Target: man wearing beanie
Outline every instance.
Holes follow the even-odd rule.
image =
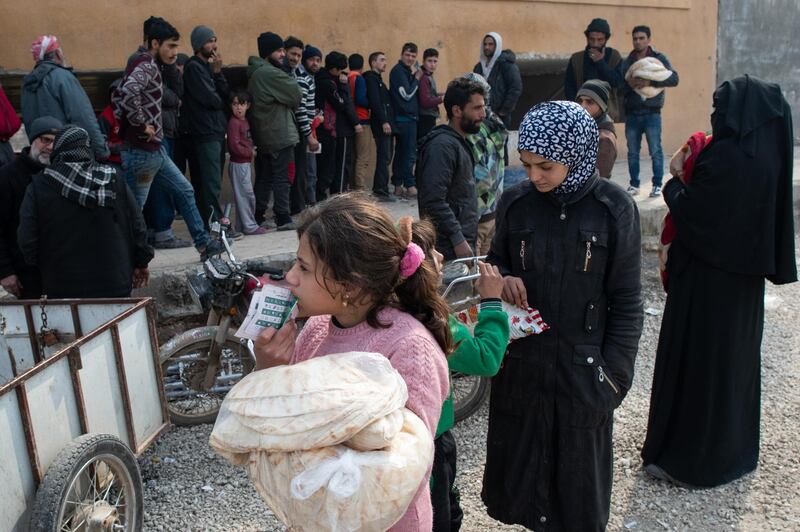
[[[585,30],[586,46],[584,50],[574,53],[571,57],[566,70],[564,85],[565,100],[575,101],[577,94],[577,90],[586,80],[597,79],[607,82],[614,89],[622,87],[623,79],[620,69],[622,58],[618,51],[606,45],[611,35],[610,26],[606,20],[601,18],[594,18]],[[611,90],[609,101],[609,113],[613,121],[621,121],[622,115],[622,104],[621,99],[616,90]]]
[[[353,138],[356,133],[361,133],[363,129],[359,122],[349,90],[348,80],[345,72],[347,68],[347,56],[337,51],[332,51],[326,55],[324,68],[319,71],[316,77],[317,97],[317,106],[323,109],[324,120],[321,126],[317,128],[318,137],[322,146],[322,151],[318,159],[317,201],[322,201],[332,194],[344,191],[348,183],[348,170],[353,152]]]
[[[597,160],[597,167],[599,175],[604,178],[610,179],[612,170],[617,156],[617,139],[613,122],[607,112],[611,88],[607,82],[600,80],[589,80],[583,84],[578,91],[576,101],[594,118],[599,130],[599,144]]]
[[[27,147],[11,162],[0,169],[0,283],[5,290],[20,299],[35,299],[40,297],[41,293],[40,273],[36,267],[26,264],[17,241],[17,231],[19,224],[19,213],[26,190],[34,175],[40,172],[49,164],[55,135],[64,126],[58,119],[48,116],[43,116],[34,120],[27,131],[31,145]]]
[[[189,167],[198,207],[204,223],[208,224],[209,217],[222,218],[222,212],[219,202],[222,174],[222,152],[227,126],[225,111],[229,94],[228,84],[222,72],[222,59],[219,53],[216,35],[212,29],[203,25],[193,28],[190,39],[194,54],[185,65],[183,74],[184,92],[180,119],[183,127],[190,140],[190,148],[188,156]]]
[[[317,162],[317,154],[320,148],[315,125],[315,119],[322,114],[316,103],[316,88],[315,77],[321,68],[322,60],[322,53],[320,49],[311,45],[307,44],[303,52],[301,65],[297,68],[301,75],[298,79],[298,83],[301,87],[301,91],[307,90],[309,106],[306,110],[311,120],[312,134],[309,140],[314,139],[314,146],[310,142],[306,155],[307,160],[306,173],[306,185],[305,196],[307,204],[316,204]],[[306,89],[303,84],[307,84]]]
[[[655,50],[651,45],[651,29],[647,26],[641,25],[633,28],[632,33],[633,49],[621,66],[621,73],[626,81],[624,85],[625,105],[625,129],[628,151],[628,165],[630,177],[628,192],[632,195],[638,194],[640,184],[639,177],[641,138],[645,135],[648,145],[648,150],[651,156],[653,174],[651,191],[649,195],[651,198],[660,197],[664,168],[663,152],[661,144],[661,113],[665,100],[665,92],[663,88],[677,86],[679,81],[678,75],[665,55]],[[645,58],[652,58],[660,62],[666,70],[671,71],[669,77],[661,81],[632,77],[626,79],[626,75],[633,64]],[[641,96],[635,91],[645,87],[654,87],[661,91],[654,96],[647,98]]]
[[[289,165],[294,161],[294,147],[300,140],[294,117],[295,110],[301,105],[302,94],[296,81],[283,68],[285,52],[283,39],[275,33],[266,32],[259,35],[257,42],[259,57],[251,56],[248,61],[248,90],[252,96],[251,121],[254,142],[257,147],[255,186],[256,206],[255,213],[256,221],[269,228],[273,227],[265,219],[271,193],[274,193],[273,209],[275,224],[279,230],[292,230],[296,228],[290,214],[290,196]]]

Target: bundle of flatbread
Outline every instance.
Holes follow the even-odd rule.
[[[229,392],[223,403],[210,439],[211,448],[234,464],[245,467],[251,480],[267,504],[291,531],[334,530],[384,531],[402,517],[429,469],[433,456],[432,436],[420,419],[403,407],[408,397],[405,382],[384,356],[374,353],[351,352],[314,358],[297,364],[258,371],[246,376]]]
[[[666,68],[661,61],[653,57],[646,57],[637,61],[631,65],[625,75],[626,81],[630,83],[633,78],[638,78],[653,81],[663,81],[667,79],[672,75],[672,71]],[[652,98],[663,92],[664,88],[662,87],[646,86],[632,89],[644,99]]]

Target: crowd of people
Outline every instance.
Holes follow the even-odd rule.
[[[257,370],[345,351],[375,351],[387,356],[407,383],[409,408],[427,425],[436,444],[430,484],[426,478],[395,530],[459,530],[462,517],[455,484],[456,445],[447,369],[493,377],[482,498],[491,517],[537,530],[603,530],[608,522],[612,483],[613,413],[630,390],[642,327],[641,234],[635,196],[639,190],[639,147],[644,134],[653,160],[653,196],[662,195],[661,111],[665,87],[675,87],[679,77],[665,56],[652,48],[648,26],[632,28],[633,50],[626,58],[608,46],[609,22],[595,18],[586,29],[587,47],[570,58],[564,83],[566,100],[538,103],[520,120],[518,148],[528,180],[504,190],[509,128],[523,86],[515,57],[496,32],[483,36],[475,69],[437,88],[438,49],[425,49],[419,65],[417,44],[405,42],[385,84],[386,53],[344,55],[265,31],[257,39],[258,55],[248,58],[247,87],[229,87],[214,30],[200,25],[191,30],[192,58],[178,55],[180,33],[165,20],[153,16],[144,22],[143,41],[110,91],[110,103],[97,120],[54,35],[38,38],[32,50],[36,65],[23,84],[22,117],[31,144],[0,169],[0,275],[4,289],[20,298],[119,296],[147,283],[153,248],[187,247],[170,229],[178,211],[203,259],[221,251],[207,230],[210,220],[224,221],[219,199],[226,151],[236,208],[235,233],[262,234],[273,229],[298,231],[297,261],[285,277],[307,322],[300,333],[291,319],[280,330],[266,328],[255,343]],[[663,193],[671,215],[663,235],[667,302],[657,355],[648,429],[641,457],[652,476],[692,488],[729,482],[757,467],[759,427],[759,366],[765,278],[777,284],[796,281],[792,192],[791,113],[777,86],[747,76],[724,83],[715,93],[710,136],[699,131],[673,156]],[[479,256],[481,309],[474,334],[455,322],[438,290],[444,261]],[[500,301],[525,309],[537,307],[550,330],[509,343],[508,317]],[[624,112],[630,182],[627,191],[608,180],[617,152],[615,128]],[[417,197],[421,220],[393,220],[382,204]]]

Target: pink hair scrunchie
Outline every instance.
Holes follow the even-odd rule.
[[[414,274],[425,259],[425,254],[421,247],[412,241],[408,245],[400,263],[400,274],[403,279],[407,279]]]

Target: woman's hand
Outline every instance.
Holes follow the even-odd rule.
[[[504,285],[502,293],[502,299],[523,309],[527,309],[529,305],[527,299],[527,292],[523,282],[519,277],[507,276],[504,279]]]
[[[480,277],[475,284],[475,286],[482,299],[499,299],[502,295],[504,287],[504,280],[497,266],[478,261],[478,266]]]
[[[683,166],[690,153],[688,146],[686,146],[684,151],[684,148],[679,149],[673,156],[670,161],[669,168],[671,174],[683,181],[684,179],[684,173]]]
[[[272,327],[264,328],[254,342],[254,352],[256,360],[256,370],[266,369],[272,367],[289,364],[294,350],[297,328],[294,320],[290,319],[278,330]]]

